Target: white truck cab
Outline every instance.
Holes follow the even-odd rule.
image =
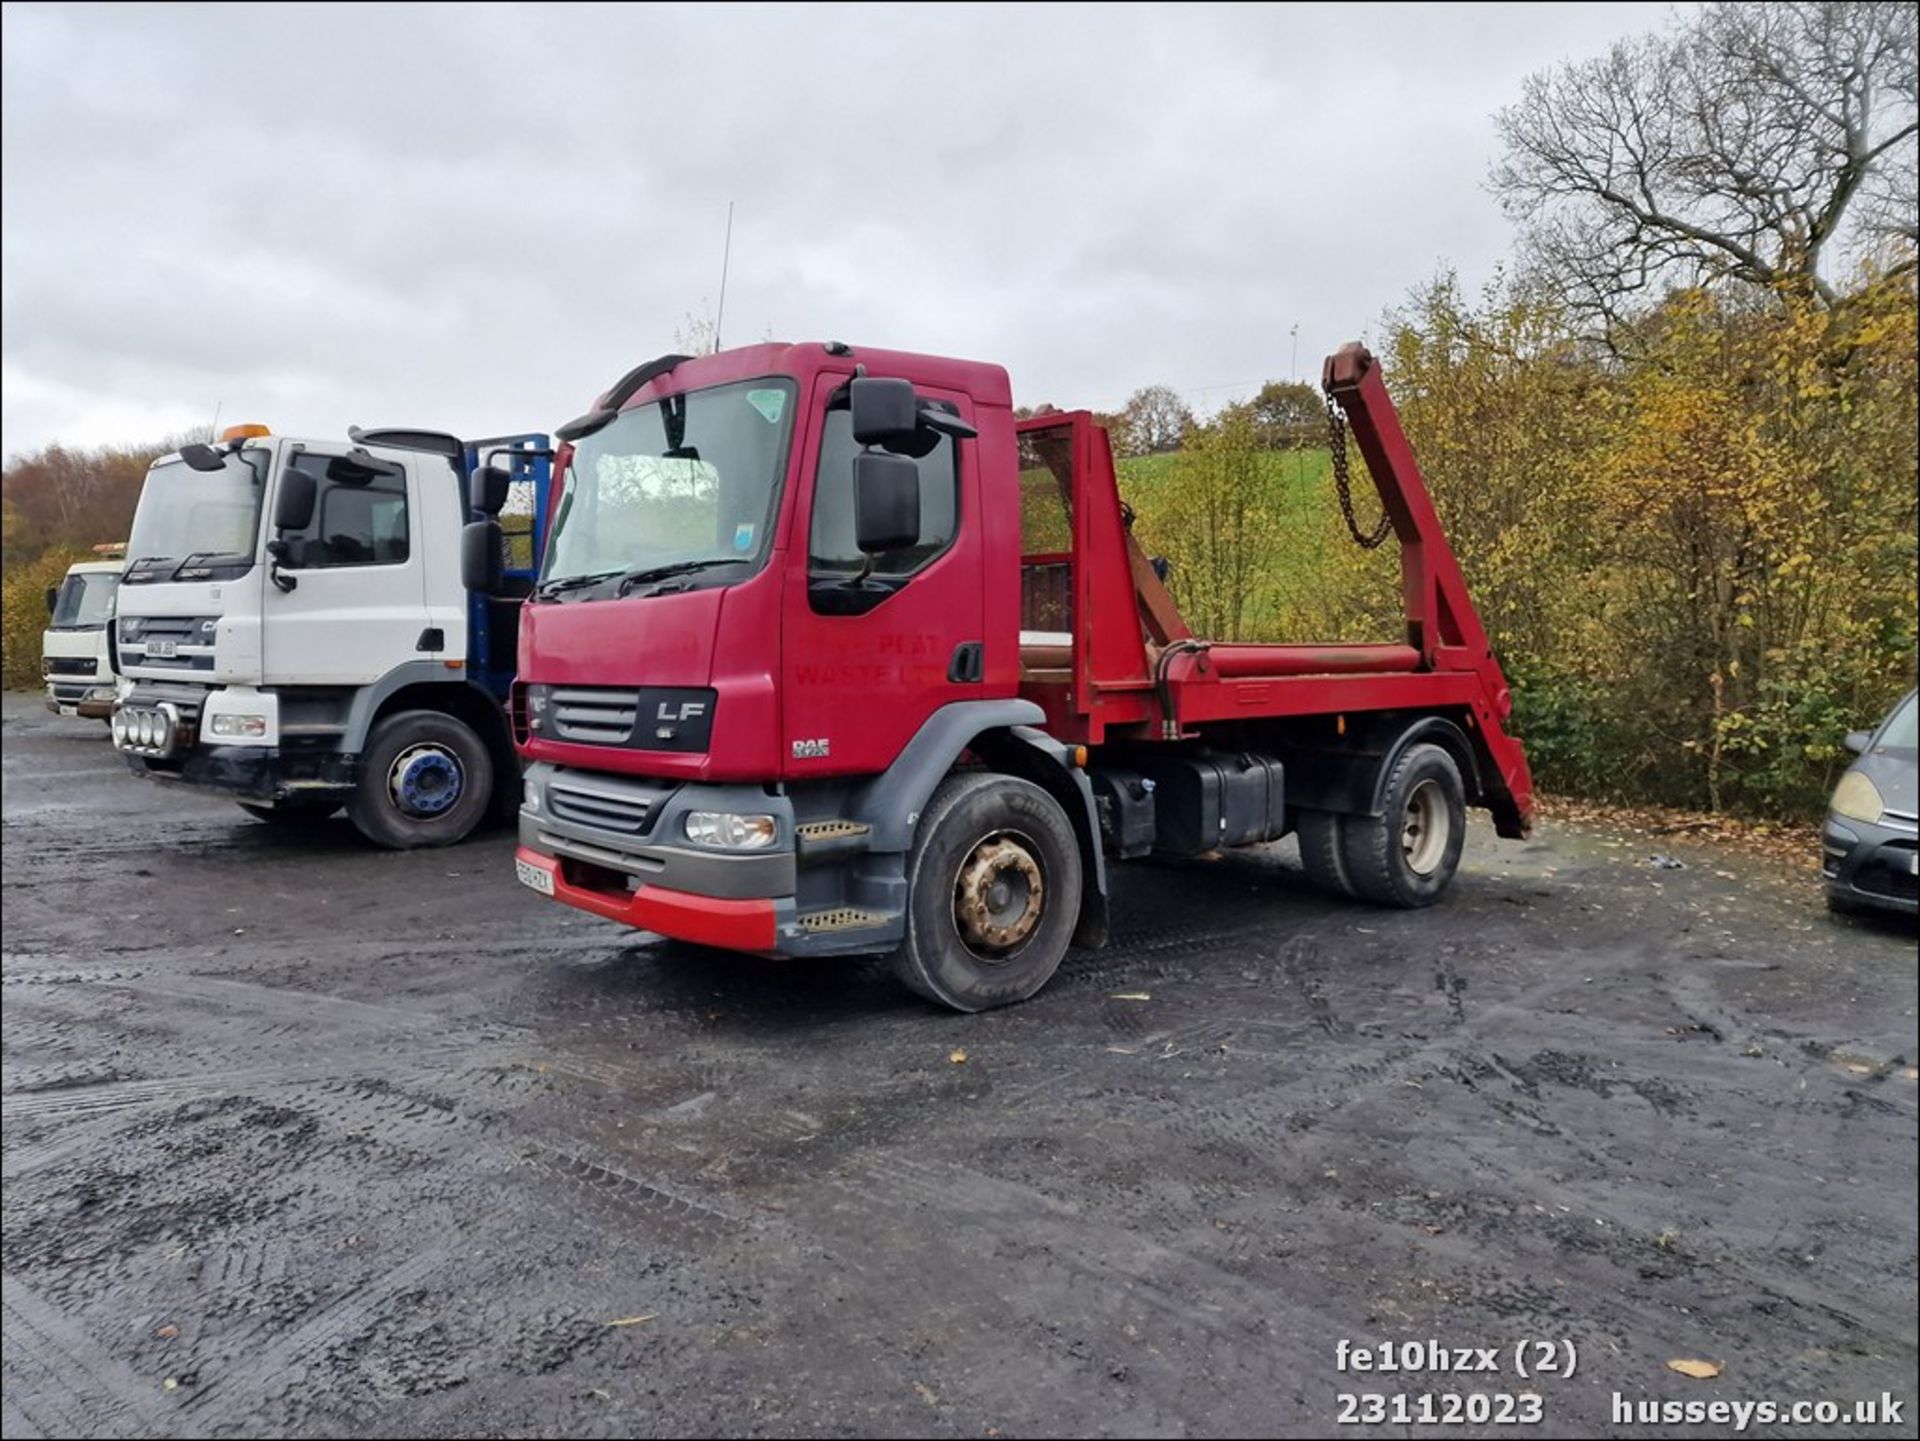
[[[106,720],[111,717],[116,696],[116,679],[110,656],[110,628],[123,561],[116,558],[72,564],[60,585],[47,589],[49,624],[43,632],[42,649],[47,708],[59,714]],[[104,545],[93,548],[104,557],[121,553],[125,547]]]
[[[248,813],[272,824],[307,824],[344,808],[367,838],[395,849],[460,841],[503,799],[517,802],[517,766],[502,704],[514,673],[519,600],[532,585],[545,518],[551,451],[543,434],[474,442],[426,431],[350,431],[347,440],[300,440],[241,425],[213,445],[191,445],[157,459],[148,472],[134,519],[113,634],[118,668],[128,683],[112,716],[114,742],[138,774],[230,794]],[[526,520],[490,594],[469,591],[462,578],[461,535],[470,522],[504,513]]]

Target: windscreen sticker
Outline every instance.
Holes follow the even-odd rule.
[[[737,552],[745,553],[752,549],[755,530],[754,524],[750,522],[744,522],[737,525],[734,537],[734,547]]]
[[[784,412],[786,392],[780,389],[760,389],[748,392],[747,399],[769,424],[777,424]]]

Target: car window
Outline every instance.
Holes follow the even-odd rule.
[[[289,542],[289,568],[330,568],[398,564],[409,558],[409,539],[405,473],[341,480],[330,474],[335,457],[322,454],[303,454],[292,460],[292,467],[313,474],[318,486],[313,518],[304,530],[284,532],[281,538]]]
[[[1920,726],[1920,713],[1917,709],[1917,697],[1910,694],[1889,719],[1877,740],[1878,746],[1911,750],[1920,747],[1920,738],[1916,735]]]
[[[811,527],[810,572],[856,574],[866,563],[856,544],[853,505],[853,461],[861,448],[853,439],[850,410],[842,407],[827,412],[818,467]],[[942,434],[928,454],[919,458],[921,538],[917,545],[873,558],[871,573],[878,576],[904,577],[918,571],[946,549],[954,536],[957,524],[959,475],[957,454],[950,438]]]

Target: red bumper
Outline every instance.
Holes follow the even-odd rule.
[[[775,946],[775,905],[768,899],[720,899],[646,884],[631,893],[617,894],[569,884],[558,861],[522,846],[517,849],[516,859],[548,873],[552,877],[554,899],[634,928],[694,943],[749,952],[770,953]]]

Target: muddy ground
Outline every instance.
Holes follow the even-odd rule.
[[[1431,1434],[1617,1435],[1609,1399],[1904,1399],[1912,1435],[1916,1360],[1916,973],[1913,929],[1829,921],[1810,873],[1673,840],[1685,870],[1652,867],[1643,839],[1550,825],[1530,844],[1477,832],[1449,903],[1411,915],[1340,906],[1305,889],[1290,844],[1227,861],[1124,871],[1113,948],[1075,956],[1029,1005],[972,1018],[928,1010],[873,964],[767,964],[645,940],[541,900],[514,883],[505,831],[445,853],[371,852],[341,820],[301,844],[220,803],[128,777],[95,723],[60,720],[9,696],[4,727],[4,1385],[6,1435],[396,1434],[1325,1434],[1344,1391],[1536,1393],[1541,1427],[1437,1427]],[[1497,1375],[1378,1378],[1336,1371],[1338,1340],[1500,1347]],[[1520,1380],[1510,1350],[1523,1339],[1574,1343],[1575,1375]],[[1667,1369],[1679,1357],[1724,1367],[1703,1381]]]

